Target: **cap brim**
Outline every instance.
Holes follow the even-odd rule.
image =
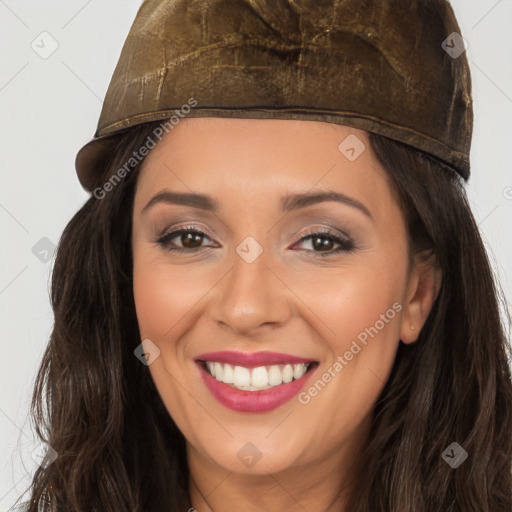
[[[78,151],[75,161],[75,167],[78,178],[81,185],[86,191],[91,192],[97,185],[98,176],[102,174],[102,169],[98,169],[103,166],[105,161],[105,150],[112,145],[112,141],[119,135],[115,133],[93,138]]]

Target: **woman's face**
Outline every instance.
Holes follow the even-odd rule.
[[[133,215],[134,297],[142,341],[154,360],[147,366],[168,411],[187,439],[191,466],[249,474],[275,473],[315,464],[318,479],[360,448],[368,433],[371,411],[388,378],[400,339],[414,342],[428,313],[428,291],[418,285],[421,276],[414,266],[409,268],[405,220],[393,196],[384,171],[371,150],[366,131],[321,122],[206,118],[182,120],[149,154],[138,178]],[[209,375],[204,359],[209,361],[217,377]]]

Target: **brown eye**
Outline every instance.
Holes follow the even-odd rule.
[[[313,236],[315,237],[311,237],[312,245],[315,250],[323,251],[332,249],[335,243],[333,239],[322,236]]]
[[[192,252],[198,251],[207,246],[201,245],[204,239],[210,239],[205,233],[194,228],[181,228],[162,235],[155,241],[166,250],[177,253]],[[301,238],[299,243],[303,243],[310,240],[312,249],[306,249],[306,252],[312,253],[316,256],[324,257],[333,255],[340,252],[352,252],[357,247],[349,238],[345,238],[330,232],[315,232]],[[182,246],[176,245],[175,239]],[[335,249],[335,245],[340,246]]]
[[[206,234],[199,230],[188,228],[182,228],[162,235],[155,241],[167,250],[178,252],[186,252],[184,251],[192,252],[202,248],[202,242],[204,238],[209,238]],[[177,239],[181,246],[177,246],[170,241]]]
[[[199,246],[201,245],[203,237],[201,235],[193,233],[183,233],[180,235],[180,240],[182,244],[185,248],[197,248],[196,245],[199,241]]]
[[[308,252],[316,253],[315,256],[326,257],[341,252],[352,252],[356,247],[354,243],[348,238],[344,238],[329,232],[316,232],[305,236],[300,239],[301,244],[302,243],[310,240],[312,249]],[[338,248],[334,249],[332,244],[340,246]]]

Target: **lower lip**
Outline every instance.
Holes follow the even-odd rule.
[[[317,367],[314,367],[305,373],[301,378],[288,383],[279,385],[272,388],[259,391],[249,391],[241,390],[219,381],[210,375],[204,368],[202,362],[197,362],[202,379],[207,388],[212,394],[221,404],[230,409],[241,412],[246,412],[259,413],[273,410],[297,395],[310,379]]]

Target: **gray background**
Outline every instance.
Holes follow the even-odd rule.
[[[27,486],[39,456],[30,454],[37,448],[28,418],[28,405],[36,372],[52,326],[48,287],[54,246],[67,223],[88,197],[79,184],[74,171],[74,159],[79,148],[93,136],[105,93],[125,38],[141,2],[134,0],[76,0],[48,1],[0,0],[0,171],[1,175],[0,202],[0,288],[1,340],[4,358],[0,358],[0,512],[6,512]],[[509,159],[512,126],[512,0],[451,0],[463,34],[468,44],[467,53],[472,71],[475,123],[472,151],[472,176],[467,188],[473,211],[481,229],[491,260],[509,303],[512,296],[512,271],[510,221],[512,217],[512,176]],[[51,56],[44,55],[53,45],[59,45]]]

